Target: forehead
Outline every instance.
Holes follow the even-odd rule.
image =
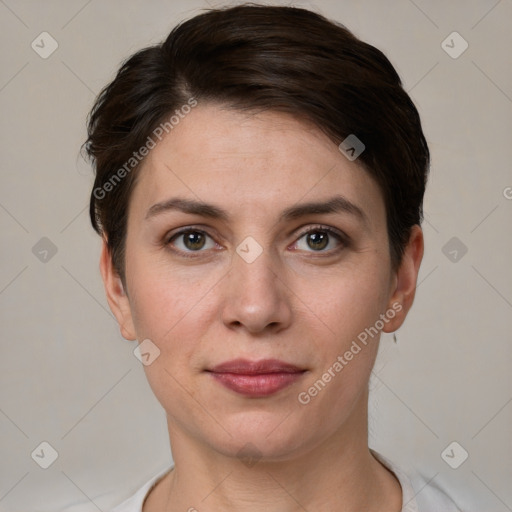
[[[170,195],[184,197],[242,208],[246,215],[260,213],[262,209],[286,206],[303,200],[310,201],[338,193],[355,203],[362,203],[369,216],[382,214],[383,203],[380,191],[374,180],[360,165],[345,158],[334,143],[316,127],[286,114],[271,111],[250,113],[227,109],[217,105],[198,105],[188,114],[152,149],[141,167],[132,201],[137,209],[148,208],[154,203],[167,199]]]

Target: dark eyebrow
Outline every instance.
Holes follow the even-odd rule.
[[[325,201],[321,201],[305,203],[290,207],[283,211],[280,217],[281,221],[292,220],[309,215],[316,214],[324,214],[344,212],[355,216],[365,223],[368,224],[368,217],[361,208],[342,196],[337,195]],[[172,198],[155,204],[149,208],[146,215],[146,219],[151,218],[161,213],[169,211],[176,210],[188,213],[225,221],[229,220],[229,215],[226,211],[219,207],[205,202],[181,198]]]
[[[353,215],[366,224],[368,224],[368,218],[364,211],[358,206],[342,196],[338,195],[331,198],[326,201],[304,203],[289,208],[284,211],[281,216],[281,220],[292,220],[301,217],[313,214],[324,214],[344,212]]]
[[[168,200],[155,204],[149,208],[146,215],[146,219],[150,218],[167,211],[177,210],[185,213],[194,214],[202,216],[226,221],[228,218],[227,212],[217,206],[199,201],[181,198],[173,198]]]

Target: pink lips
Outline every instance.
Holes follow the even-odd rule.
[[[209,371],[214,378],[226,387],[242,395],[254,397],[263,397],[271,395],[293,383],[301,377],[305,371],[299,367],[274,359],[269,359],[257,361],[251,361],[243,359],[236,359],[216,366]]]

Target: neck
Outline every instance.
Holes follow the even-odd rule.
[[[367,442],[367,392],[358,402],[343,427],[318,444],[293,455],[277,459],[266,455],[253,457],[228,456],[200,443],[169,419],[168,424],[175,467],[149,497],[144,506],[144,512],[158,510],[168,512],[183,511],[212,512],[221,510],[243,512],[295,512],[307,510],[337,510],[345,512],[353,512],[364,510],[370,512],[398,512],[401,508],[401,489],[394,476],[371,455]]]

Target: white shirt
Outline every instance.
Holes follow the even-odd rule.
[[[402,507],[401,512],[462,512],[449,497],[440,489],[431,484],[427,485],[427,481],[418,474],[414,480],[414,488],[411,480],[402,470],[389,460],[374,450],[370,449],[373,455],[385,466],[395,474],[402,488]],[[112,512],[142,512],[142,506],[149,493],[159,480],[173,468],[166,469],[154,477],[140,488],[134,495],[110,511]]]

